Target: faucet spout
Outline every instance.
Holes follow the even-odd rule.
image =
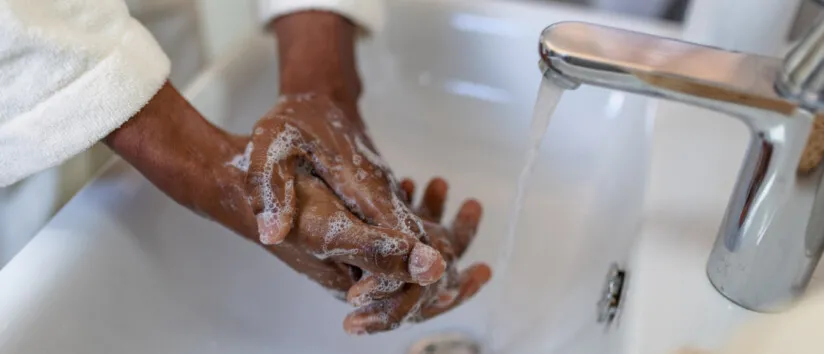
[[[824,250],[824,189],[820,189],[823,169],[803,167],[800,163],[816,152],[813,144],[807,144],[819,134],[812,128],[818,110],[807,101],[778,89],[788,70],[781,59],[735,52],[634,32],[585,23],[568,22],[553,25],[543,31],[540,42],[542,69],[572,81],[676,101],[720,112],[743,121],[751,130],[752,138],[707,265],[707,273],[711,282],[720,293],[742,307],[761,312],[780,311],[803,293]],[[824,61],[823,56],[794,61],[807,63],[798,67],[808,68],[810,60]],[[798,86],[784,85],[799,93]]]

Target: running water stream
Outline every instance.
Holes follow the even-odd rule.
[[[528,147],[523,166],[517,181],[515,197],[508,220],[507,234],[502,243],[496,264],[494,269],[497,276],[493,278],[495,283],[491,288],[494,292],[493,297],[493,303],[501,303],[503,295],[502,286],[505,282],[507,271],[516,241],[519,218],[523,207],[527,184],[533,173],[535,162],[548,127],[549,123],[565,89],[545,77],[542,82],[539,90],[529,131]],[[485,346],[485,351],[491,354],[494,350],[495,319],[494,311],[489,311],[484,337],[486,341]]]

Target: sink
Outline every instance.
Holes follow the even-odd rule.
[[[87,186],[0,272],[0,353],[199,353],[404,353],[415,341],[438,332],[459,332],[482,340],[489,321],[494,321],[493,349],[507,353],[613,353],[660,354],[685,347],[714,348],[728,332],[753,314],[732,305],[712,289],[704,274],[704,266],[747,143],[747,129],[736,122],[675,104],[654,102],[636,96],[587,87],[566,93],[547,135],[529,187],[511,263],[504,269],[495,264],[504,242],[517,177],[522,163],[540,76],[537,67],[536,39],[545,25],[564,20],[586,21],[677,37],[680,29],[667,24],[591,12],[576,7],[540,5],[532,2],[457,0],[389,0],[387,28],[364,40],[359,50],[366,91],[361,105],[373,138],[398,176],[410,176],[421,183],[438,174],[452,182],[447,214],[452,215],[463,198],[476,197],[485,205],[485,219],[465,262],[484,261],[496,266],[495,283],[460,308],[434,320],[381,335],[353,338],[342,332],[341,321],[350,308],[257,247],[174,204],[124,162],[117,159]],[[255,120],[268,110],[277,97],[277,68],[272,40],[260,34],[241,42],[184,91],[208,118],[234,132],[248,132]],[[596,308],[607,273],[614,263],[627,273],[617,317],[609,324],[596,322]]]

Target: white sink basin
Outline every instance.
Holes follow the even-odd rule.
[[[455,311],[427,323],[378,336],[351,338],[342,331],[341,322],[349,308],[257,247],[172,203],[124,162],[117,161],[64,208],[0,274],[0,353],[120,354],[137,353],[328,353],[377,354],[400,353],[424,335],[452,329],[481,337],[491,308],[496,310],[496,347],[508,353],[610,353],[658,354],[687,345],[711,347],[747,315],[712,290],[704,275],[704,265],[747,139],[745,128],[736,122],[674,105],[664,105],[653,135],[645,99],[594,88],[583,88],[566,94],[548,134],[528,196],[513,261],[506,274],[502,299],[489,289]],[[363,45],[360,52],[367,92],[362,108],[377,144],[398,175],[413,177],[421,183],[435,174],[448,178],[452,186],[449,212],[465,197],[476,197],[486,205],[486,218],[466,260],[494,262],[503,239],[539,79],[535,41],[545,25],[564,20],[583,20],[677,37],[678,30],[665,25],[590,13],[573,8],[540,6],[528,3],[466,0],[390,1],[388,27]],[[245,132],[277,99],[275,50],[270,38],[255,37],[221,60],[186,92],[206,116],[234,131]],[[595,322],[595,307],[608,266],[616,261],[630,272],[622,313],[609,329]],[[649,143],[654,146],[649,177],[645,178]],[[642,192],[648,183],[645,212],[642,216]]]

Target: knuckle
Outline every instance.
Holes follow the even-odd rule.
[[[367,251],[372,257],[372,261],[377,268],[388,272],[392,272],[405,269],[407,257],[411,251],[412,245],[406,239],[395,238],[385,235],[375,239],[367,245]]]

